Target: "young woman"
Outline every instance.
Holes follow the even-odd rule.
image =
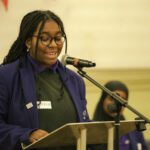
[[[16,150],[21,149],[21,142],[28,142],[32,143],[47,135],[50,132],[67,123],[76,122],[84,122],[89,120],[88,114],[86,110],[85,87],[84,83],[81,77],[61,64],[61,63],[58,59],[64,44],[67,46],[67,40],[62,21],[58,16],[49,10],[44,11],[36,10],[38,11],[33,11],[24,16],[20,26],[20,30],[17,38],[12,45],[0,68],[0,149],[5,150]]]
[[[111,108],[110,110],[113,101],[114,101],[107,93],[103,92],[98,103],[95,111],[93,120],[96,121],[113,121],[115,116],[116,116],[116,112],[112,112]],[[120,140],[120,149],[123,150],[139,150],[138,147],[140,148],[141,146],[142,150],[147,150],[147,147],[143,136],[141,132],[137,131],[135,131],[128,133],[128,134],[121,137]],[[118,94],[119,94],[119,96],[126,100],[128,100],[129,92],[127,86],[123,83],[119,81],[110,81],[105,84],[105,87],[109,89],[109,90]],[[100,145],[94,146],[93,150],[107,150],[107,144],[102,144]],[[125,120],[125,118],[123,114],[124,109],[122,106],[122,108],[120,111],[120,120]]]

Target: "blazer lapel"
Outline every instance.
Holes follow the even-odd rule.
[[[82,114],[81,105],[82,105],[79,100],[80,98],[76,91],[77,91],[75,84],[73,83],[75,83],[73,76],[71,79],[70,76],[65,72],[64,68],[58,68],[58,70],[60,74],[60,76],[66,88],[69,93],[69,94],[71,97],[75,105],[77,111],[78,117],[79,120],[77,121],[83,120],[82,118]]]
[[[26,62],[24,66],[20,70],[20,74],[22,83],[21,83],[22,85],[24,97],[25,102],[25,106],[27,110],[28,114],[29,119],[30,117],[31,127],[33,128],[37,128],[38,126],[38,114],[37,110],[36,101],[37,97],[36,99],[35,83],[34,76],[32,70],[32,68],[28,62]]]

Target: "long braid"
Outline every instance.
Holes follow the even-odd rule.
[[[23,19],[20,27],[20,31],[18,37],[14,43],[12,45],[8,53],[3,62],[3,64],[7,64],[12,62],[21,57],[22,56],[24,56],[27,52],[27,48],[25,44],[26,39],[30,37],[31,36],[30,33],[33,33],[36,28],[36,27],[32,26],[31,23],[35,24],[35,23],[33,23],[34,21],[37,22],[39,22],[37,18],[37,21],[36,20],[37,16],[35,19],[35,14],[37,14],[37,12],[32,12],[34,13],[27,14]],[[36,25],[37,27],[37,23],[36,24]]]

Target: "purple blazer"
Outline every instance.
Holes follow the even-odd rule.
[[[148,147],[147,146],[143,135],[142,132],[135,130],[131,132],[129,132],[129,133],[125,135],[120,138],[120,149],[123,150],[136,150],[138,149],[137,145],[140,144],[142,149],[143,150],[148,150]]]
[[[31,64],[26,57],[23,62],[22,67],[19,68],[19,60],[7,65],[0,67],[0,149],[5,150],[11,150],[16,149],[14,150],[20,149],[20,143],[27,140],[30,132],[38,128],[39,127],[38,122],[38,113],[36,105],[36,99],[35,82],[32,68]],[[85,90],[85,86],[83,81],[81,77],[74,72],[70,70],[65,67],[59,62],[58,67],[58,71],[62,80],[74,103],[77,111],[78,122],[84,122],[89,121],[89,117],[86,108]],[[32,104],[31,108],[26,106],[30,105],[28,104]]]

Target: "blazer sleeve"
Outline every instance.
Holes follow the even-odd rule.
[[[142,132],[138,131],[137,130],[137,134],[139,141],[140,144],[141,142],[142,146],[142,150],[148,150],[148,148],[145,140]]]
[[[132,149],[137,149],[137,145],[138,143],[141,144],[142,148],[142,150],[148,150],[144,137],[142,132],[135,130],[133,131],[128,134],[131,141],[131,145]]]
[[[4,76],[0,71],[0,148],[3,150],[7,150],[20,149],[20,143],[27,140],[29,135],[33,130],[32,130],[28,128],[22,128],[21,126],[15,125],[11,123],[9,123],[8,118],[8,113],[12,113],[10,112],[9,111],[9,105],[11,100],[8,90],[8,86],[10,86],[5,80]]]

